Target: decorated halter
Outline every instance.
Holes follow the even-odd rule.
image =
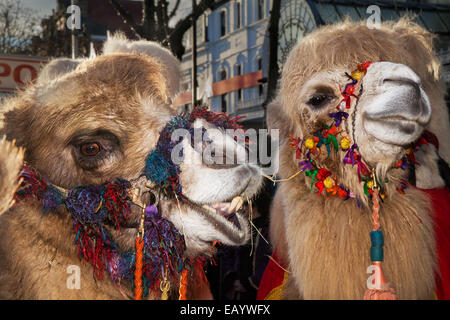
[[[306,176],[311,177],[311,191],[316,187],[319,195],[324,194],[328,196],[337,196],[345,200],[351,198],[355,198],[360,208],[360,200],[356,194],[352,192],[337,179],[331,171],[322,167],[318,164],[318,160],[325,146],[328,156],[332,150],[346,152],[342,163],[356,168],[359,182],[364,182],[363,186],[364,194],[372,199],[374,186],[378,189],[381,202],[385,197],[385,193],[382,181],[378,180],[373,172],[363,159],[361,155],[358,151],[358,145],[352,141],[342,125],[349,117],[349,113],[345,111],[351,107],[352,98],[359,99],[355,94],[356,87],[362,79],[371,63],[365,62],[357,67],[351,74],[345,73],[350,81],[341,93],[342,98],[337,107],[337,112],[328,113],[328,117],[333,121],[329,124],[322,124],[322,128],[317,131],[311,136],[304,139],[296,138],[290,133],[289,144],[295,151],[296,159],[300,160],[298,164],[301,170]],[[438,142],[436,136],[428,131],[424,131],[423,135],[406,149],[405,155],[394,166],[394,168],[408,169],[420,164],[415,159],[414,152],[419,149],[421,145],[432,143],[438,149]],[[396,190],[402,193],[409,183],[404,178]]]
[[[337,196],[345,200],[355,197],[358,207],[362,206],[358,196],[341,183],[332,172],[320,166],[317,162],[324,147],[329,156],[332,150],[345,152],[343,163],[357,168],[359,182],[364,182],[363,189],[365,195],[372,199],[372,211],[373,226],[370,236],[372,245],[370,249],[370,255],[373,267],[379,272],[375,272],[375,282],[378,286],[374,289],[368,289],[365,294],[364,299],[374,300],[391,299],[397,298],[393,289],[389,287],[381,268],[381,263],[383,259],[383,248],[384,240],[379,218],[380,203],[385,199],[385,192],[383,183],[377,179],[374,170],[367,165],[358,151],[358,145],[349,138],[342,125],[349,117],[347,110],[352,107],[352,98],[359,99],[355,92],[371,63],[366,61],[349,74],[345,73],[349,80],[341,93],[342,98],[337,107],[337,112],[328,113],[328,117],[332,120],[331,124],[323,124],[321,128],[311,136],[304,139],[296,138],[290,134],[290,145],[295,151],[295,155],[301,172],[311,179],[311,193],[315,186],[319,195],[325,195],[329,197]],[[436,136],[429,131],[425,131],[423,135],[407,149],[405,155],[395,164],[394,168],[400,168],[406,170],[420,164],[416,161],[414,153],[421,145],[432,143],[438,149],[438,142]],[[396,189],[403,194],[408,184],[407,180],[403,179]]]
[[[154,190],[160,192],[165,196],[170,198],[177,197],[181,198],[182,194],[182,190],[179,179],[180,170],[180,166],[172,161],[172,154],[174,147],[181,141],[176,141],[171,137],[175,130],[180,129],[188,130],[191,136],[194,137],[194,129],[192,126],[196,119],[202,119],[215,126],[221,129],[242,129],[238,122],[242,116],[230,115],[223,113],[213,112],[204,107],[197,107],[192,112],[179,115],[172,118],[166,125],[160,133],[156,148],[150,152],[146,159],[146,163],[143,173],[147,179],[155,183]]]
[[[130,182],[122,179],[117,179],[97,185],[78,186],[68,191],[52,184],[34,168],[24,163],[19,174],[19,186],[14,197],[16,204],[28,200],[37,201],[42,208],[43,216],[63,205],[71,214],[76,245],[79,258],[92,264],[95,278],[102,280],[105,270],[124,296],[120,282],[128,282],[134,289],[134,299],[141,299],[149,294],[150,290],[161,291],[161,299],[167,299],[171,283],[180,278],[179,299],[186,299],[187,276],[196,269],[203,270],[204,264],[211,258],[210,254],[204,254],[196,259],[184,258],[185,246],[185,238],[175,227],[172,222],[162,216],[158,210],[156,201],[151,205],[147,206],[141,202],[139,191],[132,187]],[[180,168],[171,161],[170,154],[177,141],[172,141],[171,136],[175,129],[182,128],[190,130],[195,119],[203,119],[221,128],[239,128],[238,117],[209,111],[204,107],[197,107],[192,112],[176,116],[169,121],[161,132],[156,148],[147,157],[143,175],[153,183],[151,187],[156,193],[171,197],[183,194],[179,181]],[[142,211],[134,250],[122,252],[105,225],[109,225],[120,232],[120,227],[126,226],[132,204],[138,205]],[[207,282],[203,272],[201,280]]]

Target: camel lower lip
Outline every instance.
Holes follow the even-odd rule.
[[[240,210],[234,210],[233,212],[223,211],[218,211],[213,207],[218,205],[220,203],[196,203],[185,197],[185,203],[198,212],[202,214],[207,221],[219,232],[229,240],[229,242],[238,245],[244,244],[247,238],[247,235],[245,223],[245,210],[241,206]],[[231,204],[231,199],[228,203]],[[224,204],[228,204],[226,201]]]
[[[367,132],[378,140],[387,143],[397,145],[407,145],[415,141],[422,132],[420,124],[415,121],[408,120],[400,117],[385,117],[387,118],[374,119],[366,118],[364,122],[364,126]]]
[[[237,215],[240,211],[242,205],[240,205],[231,210],[232,206],[232,202],[222,202],[220,203],[216,203],[212,204],[202,205],[202,209],[203,208],[209,212],[214,215],[215,214],[219,215],[223,217],[228,221],[232,223],[239,229],[240,229],[240,225],[238,219],[237,220]]]

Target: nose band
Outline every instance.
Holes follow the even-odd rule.
[[[180,166],[172,161],[172,153],[176,145],[180,143],[184,137],[180,137],[177,141],[171,138],[176,129],[185,129],[193,138],[194,134],[193,122],[198,119],[202,119],[217,128],[225,130],[230,129],[237,130],[243,128],[238,122],[242,117],[240,116],[210,111],[205,107],[197,107],[191,112],[186,112],[180,115],[173,117],[165,126],[160,133],[156,148],[150,152],[146,159],[143,174],[146,178],[154,183],[154,190],[168,198],[174,198],[175,196],[182,199],[182,187],[180,183]]]

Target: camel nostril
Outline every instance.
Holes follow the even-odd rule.
[[[413,117],[420,122],[427,122],[431,111],[428,105],[428,101],[426,95],[419,82],[414,79],[403,77],[391,77],[383,79],[383,85],[388,86],[391,92],[395,93],[396,97],[395,102],[395,109],[401,110]]]
[[[386,78],[382,81],[384,85],[388,85],[405,86],[411,86],[419,95],[420,93],[420,82],[418,82],[413,79],[408,78],[404,77],[389,77],[391,78]]]

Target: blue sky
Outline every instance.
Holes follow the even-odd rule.
[[[56,0],[21,0],[22,5],[25,7],[30,8],[37,11],[40,15],[44,15],[48,16],[52,13],[52,9],[56,9]]]
[[[56,0],[21,0],[23,6],[36,10],[39,14],[47,16],[51,14],[52,9],[56,9]],[[179,18],[184,16],[191,11],[191,1],[183,0],[180,4],[176,17],[174,20],[178,20]],[[169,0],[169,3],[174,3],[174,0]],[[133,0],[136,1],[142,1],[140,0]]]

